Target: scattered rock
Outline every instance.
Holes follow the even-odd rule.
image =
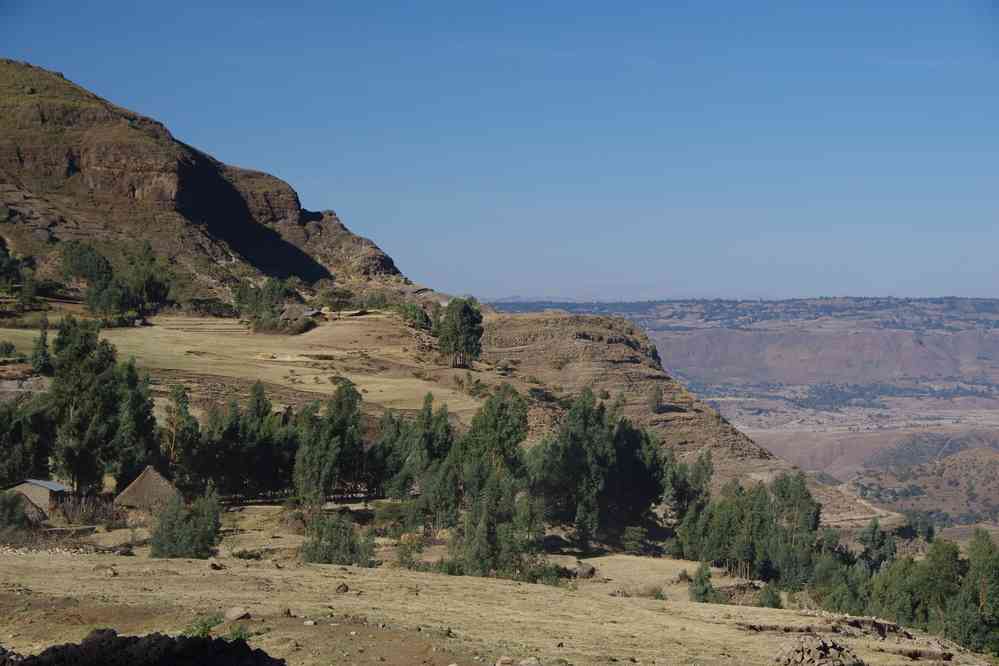
[[[513,666],[514,662],[513,658],[506,656],[502,656],[495,662],[495,666]]]
[[[213,559],[209,561],[209,568],[212,570],[223,570],[227,567],[216,560]]]
[[[290,618],[294,616],[290,608],[284,608],[281,613],[282,616]]]
[[[867,666],[864,662],[850,649],[831,640],[818,637],[819,636],[803,636],[785,645],[773,662],[776,666],[791,666],[801,664],[805,664],[817,666]]]
[[[306,626],[316,626],[316,621],[314,620],[306,620],[302,623]]]
[[[540,660],[536,657],[530,657],[519,662],[519,666],[541,666]]]
[[[244,607],[232,607],[225,612],[224,617],[227,622],[231,622],[241,620],[248,619],[252,616]]]
[[[112,578],[118,576],[118,572],[113,566],[109,565],[105,565],[101,564],[94,567],[94,571],[102,574],[107,578]]]
[[[349,592],[349,586],[345,583],[340,583],[335,589],[336,593],[340,594],[344,594]]]

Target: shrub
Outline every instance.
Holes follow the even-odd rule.
[[[308,528],[308,539],[302,548],[302,557],[307,562],[328,564],[355,565],[366,567],[374,566],[373,558],[375,547],[373,531],[368,530],[363,537],[358,537],[350,520],[344,515],[327,516],[320,514],[313,519]]]
[[[224,619],[221,614],[215,614],[208,616],[201,616],[194,619],[188,625],[181,633],[185,636],[196,638],[209,638],[214,627],[223,623]]]
[[[694,577],[690,582],[688,587],[689,595],[691,601],[708,603],[722,603],[721,596],[714,587],[711,581],[711,573],[710,568],[707,563],[701,563]]]
[[[659,414],[663,409],[663,390],[661,385],[657,384],[652,387],[647,396],[647,406],[649,411],[653,414]]]
[[[24,509],[23,503],[20,495],[16,493],[0,493],[0,531],[15,530],[21,530],[29,528],[31,523]]]
[[[629,526],[624,529],[622,540],[622,545],[626,553],[634,555],[643,555],[648,553],[647,531],[644,527],[638,526]]]
[[[412,569],[418,565],[417,555],[421,553],[424,547],[423,539],[400,539],[396,550],[397,562],[401,568]]]
[[[232,642],[239,641],[246,642],[253,636],[244,624],[238,624],[231,627],[229,631],[224,638],[227,641]]]
[[[151,556],[159,558],[189,558],[206,559],[212,555],[214,547],[218,543],[221,524],[221,510],[216,496],[212,493],[196,500],[189,509],[179,497],[171,501],[157,516],[157,523],[151,538]]]
[[[0,357],[12,357],[17,354],[16,347],[12,342],[5,340],[0,341]]]
[[[775,585],[768,582],[761,591],[758,598],[758,606],[768,608],[773,608],[778,609],[783,608],[781,596],[779,591]]]
[[[31,358],[32,369],[36,373],[44,375],[51,375],[54,369],[48,345],[47,327],[43,327],[39,335],[34,342]]]
[[[402,303],[395,306],[395,310],[401,315],[406,324],[415,329],[429,331],[432,329],[432,323],[430,317],[419,305],[412,303]]]

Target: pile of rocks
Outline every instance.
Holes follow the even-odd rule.
[[[785,645],[773,663],[779,666],[805,665],[824,666],[866,666],[864,662],[848,648],[833,641],[815,636],[803,636]]]
[[[0,649],[0,666],[229,666],[287,666],[284,660],[272,658],[261,650],[250,648],[245,641],[227,641],[220,638],[172,637],[156,633],[141,637],[120,637],[112,630],[94,630],[80,645],[70,644],[51,647],[36,656],[23,657]]]

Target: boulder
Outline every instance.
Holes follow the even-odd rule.
[[[244,607],[232,607],[225,612],[224,617],[227,622],[231,622],[241,620],[248,619],[252,616]]]
[[[574,573],[576,578],[583,579],[592,579],[596,574],[596,570],[594,566],[585,562],[579,562],[576,567]]]

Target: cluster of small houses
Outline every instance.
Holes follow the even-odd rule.
[[[144,524],[164,506],[181,493],[150,465],[138,477],[113,499],[114,510],[122,515],[128,524]],[[65,485],[53,480],[27,479],[5,490],[20,495],[23,507],[29,519],[36,524],[60,522],[65,520],[63,509],[66,502],[74,499],[73,493]]]

